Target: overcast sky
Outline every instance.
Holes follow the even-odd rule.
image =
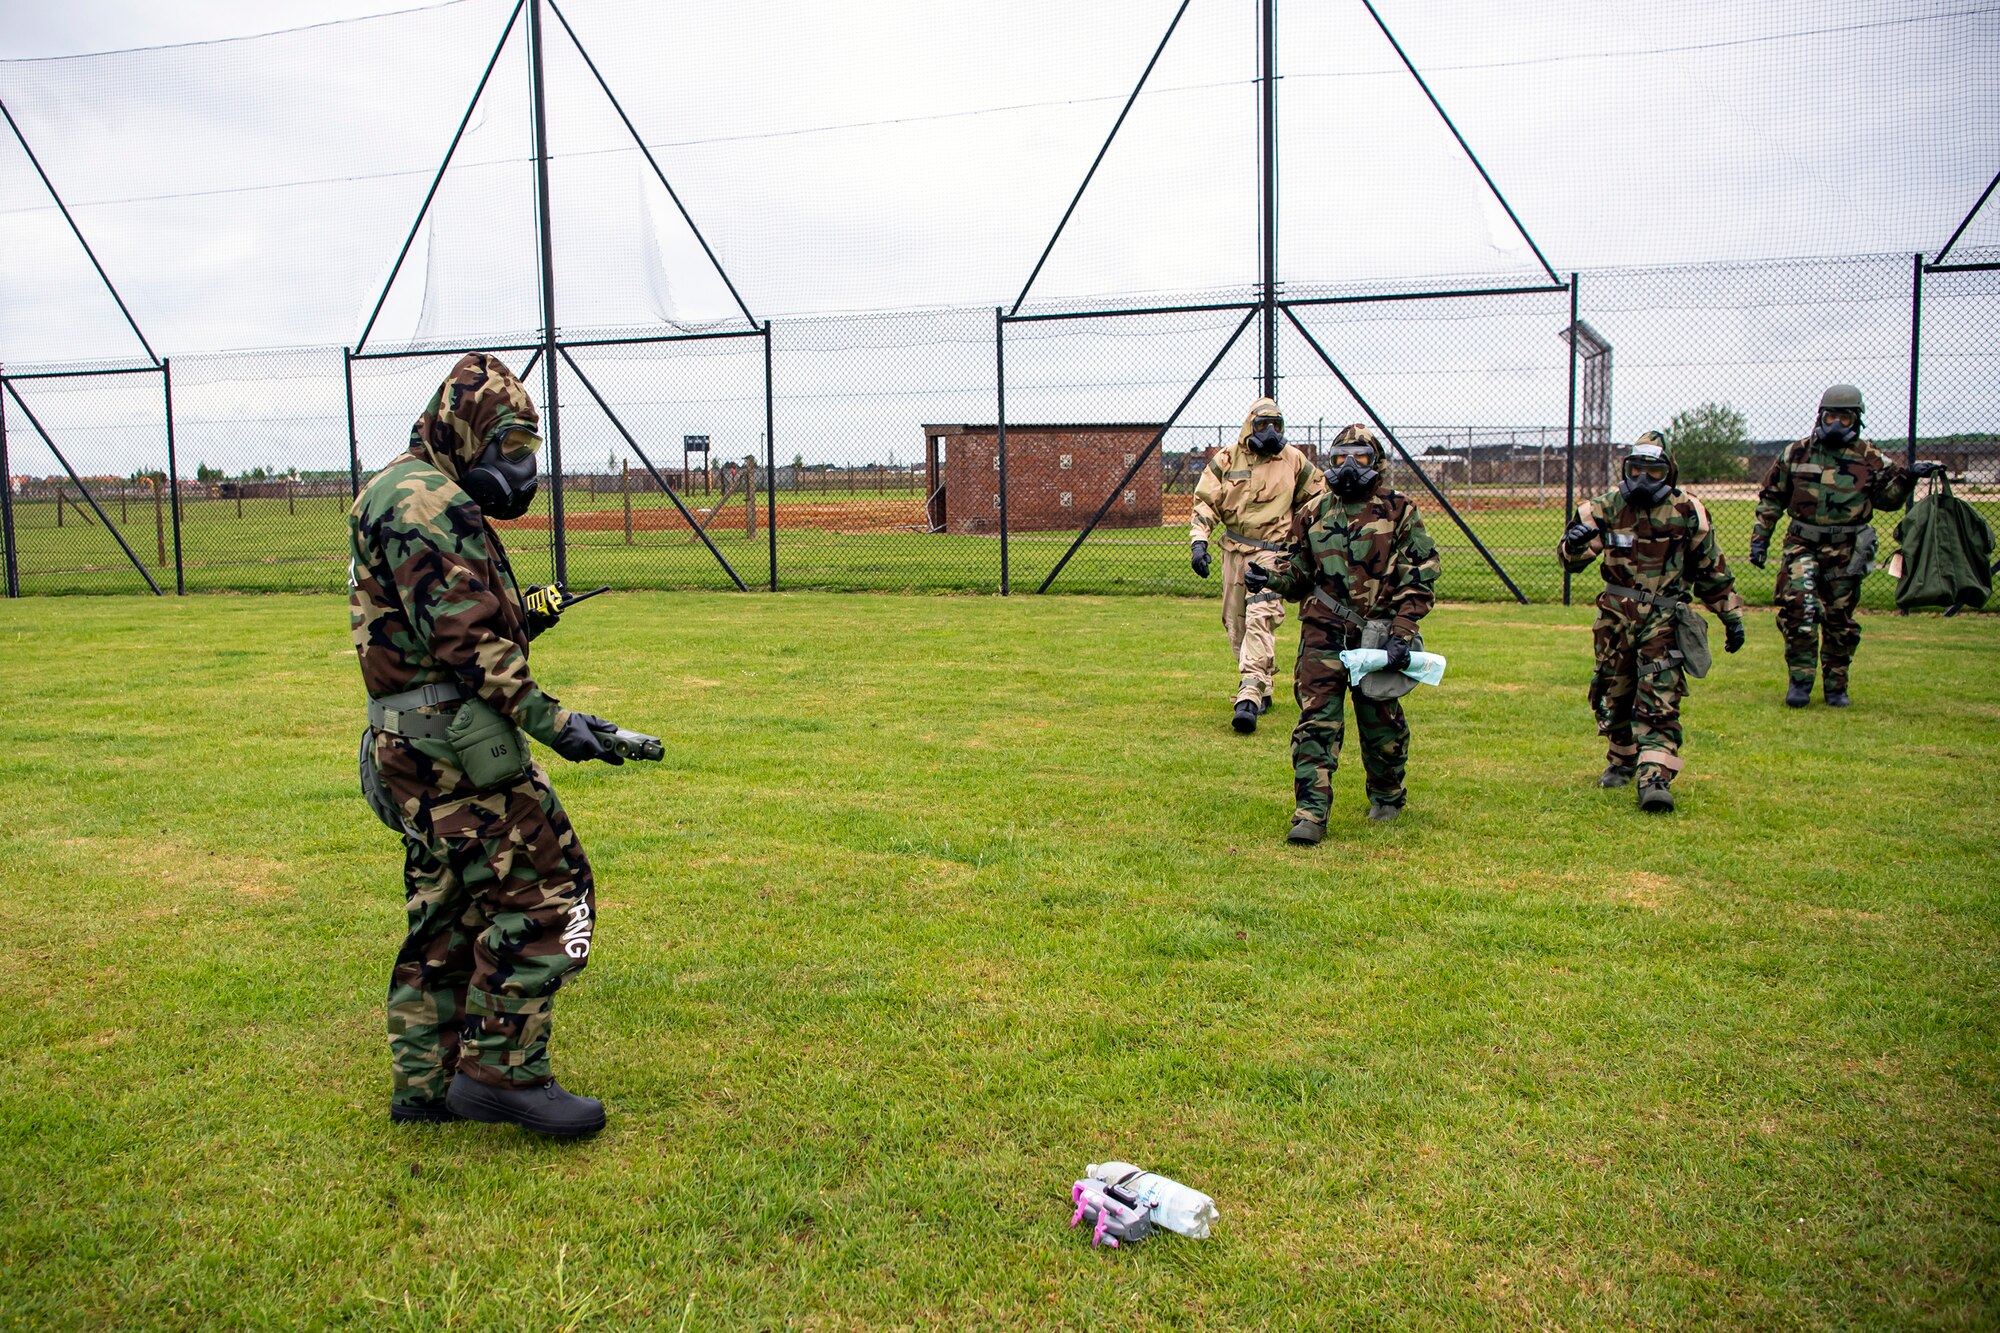
[[[1175,10],[1177,0],[674,4],[562,0],[565,12],[680,196],[668,196],[566,38],[552,31],[548,56],[559,323],[568,330],[739,319],[737,304],[680,214],[685,205],[755,316],[789,322],[778,394],[812,409],[808,454],[910,457],[913,420],[991,416],[990,307],[1011,303]],[[331,346],[333,372],[213,367],[188,406],[211,414],[218,451],[342,450],[337,348],[358,338],[512,5],[474,0],[417,9],[355,0],[58,4],[0,0],[0,90],[156,349],[183,359],[234,349]],[[1553,266],[1579,268],[1936,250],[2000,160],[2000,0],[1473,4],[1386,0],[1379,7]],[[1281,274],[1289,291],[1404,285],[1442,275],[1528,281],[1540,264],[1358,3],[1280,0]],[[1045,302],[1242,289],[1256,277],[1255,0],[1195,0],[1032,293]],[[1760,435],[1793,430],[1805,384],[1854,377],[1892,417],[1907,316],[1905,277],[1895,267],[1764,271],[1726,286],[1700,276],[1584,283],[1584,312],[1617,348],[1615,433],[1625,437],[1708,395],[1744,405]],[[538,322],[524,49],[512,35],[371,339],[530,334]],[[1539,426],[1562,419],[1561,301],[1521,310],[1324,314],[1321,337],[1398,421]],[[0,350],[10,364],[132,355],[137,347],[10,137],[0,151]],[[1153,335],[1086,330],[1019,354],[1051,413],[1159,416],[1227,332],[1191,327]],[[671,374],[602,370],[639,412],[730,418],[738,435],[759,426],[761,386],[664,389]],[[1303,416],[1357,414],[1288,333],[1284,361]],[[1254,368],[1237,354],[1198,420],[1231,421]],[[376,452],[393,444],[411,384],[385,388]],[[830,314],[912,310],[968,313],[827,324]],[[1989,207],[1961,244],[2000,243],[2000,208]],[[224,427],[232,415],[262,422],[256,443]],[[663,404],[702,396],[738,405],[678,411]]]

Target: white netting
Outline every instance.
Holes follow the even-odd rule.
[[[1530,7],[1398,3],[1379,8],[1556,268],[1935,249],[2000,162],[2000,6],[1963,0],[1637,6],[1542,0]],[[910,1],[853,10],[755,0],[722,8],[569,0],[564,11],[757,316],[1011,303],[1174,12],[1170,0],[946,6]],[[0,62],[0,91],[156,347],[184,351],[353,341],[512,8],[508,0],[464,0],[436,8],[256,38],[86,57]],[[1280,272],[1287,285],[1536,270],[1534,258],[1360,3],[1279,4]],[[1194,0],[1033,292],[1038,301],[1241,287],[1257,278],[1257,7],[1253,0]],[[544,8],[559,322],[572,328],[728,319],[736,306],[549,9]],[[506,47],[375,336],[494,336],[539,325],[524,17]],[[11,136],[0,143],[0,345],[11,362],[135,354],[136,345]],[[1961,244],[2000,243],[2000,209],[1987,209]]]

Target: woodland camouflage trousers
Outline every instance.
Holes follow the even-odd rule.
[[[534,1085],[551,1077],[548,1049],[554,993],[588,958],[596,922],[592,869],[562,806],[539,767],[509,787],[452,796],[434,787],[414,793],[402,773],[431,761],[394,736],[378,738],[378,763],[414,836],[404,836],[408,932],[392,972],[386,1004],[396,1102],[442,1097],[455,1072],[493,1086]],[[444,789],[463,788],[463,775],[438,764]]]
[[[1406,803],[1405,777],[1409,740],[1408,724],[1399,700],[1374,700],[1351,688],[1348,674],[1338,655],[1343,648],[1358,647],[1362,631],[1305,614],[1301,620],[1301,643],[1295,671],[1295,697],[1302,713],[1291,737],[1295,785],[1295,818],[1325,824],[1330,809],[1331,777],[1336,770],[1344,737],[1343,701],[1351,695],[1366,777],[1366,790],[1371,803],[1399,807]]]

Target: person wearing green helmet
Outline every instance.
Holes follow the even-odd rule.
[[[1782,451],[1773,462],[1760,488],[1749,550],[1750,563],[1761,569],[1766,566],[1771,538],[1780,514],[1790,515],[1775,587],[1776,623],[1784,639],[1789,681],[1785,704],[1796,709],[1809,705],[1817,668],[1823,676],[1825,703],[1847,708],[1850,667],[1862,634],[1853,612],[1878,539],[1871,522],[1876,508],[1897,509],[1908,500],[1916,478],[1938,468],[1934,462],[1903,466],[1860,435],[1864,408],[1860,388],[1836,383],[1822,394],[1814,430]]]
[[[1667,440],[1657,430],[1641,434],[1623,463],[1620,487],[1581,504],[1556,551],[1564,569],[1577,574],[1601,555],[1605,585],[1598,598],[1593,634],[1596,665],[1588,695],[1600,733],[1607,741],[1607,765],[1597,785],[1613,789],[1635,782],[1639,810],[1662,814],[1675,808],[1670,784],[1682,769],[1680,707],[1689,675],[1704,675],[1708,668],[1706,632],[1690,602],[1697,598],[1724,622],[1726,652],[1737,653],[1745,641],[1742,604],[1703,502],[1677,488],[1678,472]]]

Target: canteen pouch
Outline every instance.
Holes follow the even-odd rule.
[[[446,738],[467,778],[478,788],[493,788],[509,785],[529,773],[529,761],[525,739],[514,724],[482,699],[475,696],[461,704],[451,722]]]
[[[1355,690],[1369,698],[1380,701],[1398,698],[1414,689],[1418,681],[1400,671],[1380,670],[1370,672],[1354,685]],[[1367,620],[1362,629],[1360,648],[1386,650],[1393,631],[1393,622],[1387,618]],[[1420,632],[1410,637],[1409,648],[1412,653],[1425,650]]]
[[[1879,533],[1872,525],[1857,533],[1854,556],[1843,572],[1845,578],[1856,579],[1864,577],[1869,571],[1872,560],[1879,546]]]
[[[1708,629],[1704,617],[1691,606],[1684,604],[1676,608],[1675,644],[1689,674],[1698,678],[1706,677],[1712,663],[1712,657],[1708,643]]]
[[[358,769],[361,791],[370,809],[386,827],[400,835],[407,835],[407,830],[395,805],[390,798],[382,781],[374,760],[374,728],[366,725],[362,730],[358,759]]]

